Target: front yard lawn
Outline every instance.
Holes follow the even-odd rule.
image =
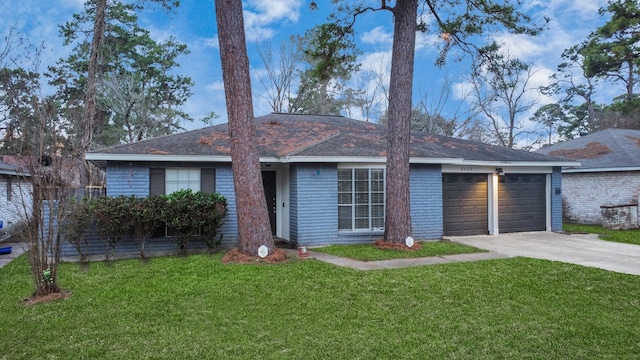
[[[436,256],[471,253],[487,252],[486,250],[480,249],[465,245],[446,241],[425,241],[420,243],[422,247],[418,250],[409,250],[381,249],[371,244],[345,245],[334,245],[311,249],[311,251],[315,251],[353,259],[363,261],[375,261],[392,259],[413,258]]]
[[[640,229],[620,230],[612,230],[603,228],[601,225],[568,224],[563,224],[563,230],[567,232],[580,233],[588,233],[599,234],[600,239],[609,241],[633,244],[640,245]]]
[[[93,263],[86,270],[76,264],[61,264],[60,285],[73,293],[70,298],[36,306],[24,306],[21,301],[33,291],[26,257],[22,256],[0,270],[0,359],[69,359],[92,358],[125,359],[160,358],[198,359],[211,358],[266,359],[633,359],[640,355],[640,277],[556,262],[523,258],[448,264],[378,271],[360,271],[338,267],[310,259],[274,265],[253,265],[221,264],[221,254],[150,259],[147,263],[136,260],[115,261],[111,264]]]

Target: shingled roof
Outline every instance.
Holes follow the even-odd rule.
[[[4,161],[0,160],[0,174],[9,175],[17,175],[18,173],[18,168],[14,165]]]
[[[581,162],[581,168],[566,168],[567,172],[621,171],[632,170],[640,170],[640,130],[610,128],[567,141],[548,146],[538,150],[539,153],[562,157]]]
[[[381,162],[385,160],[387,144],[386,140],[387,128],[383,125],[354,120],[340,116],[285,114],[276,113],[255,118],[255,126],[259,153],[262,160],[287,162],[298,161],[345,161],[345,159],[377,159]],[[92,151],[86,154],[87,159],[100,163],[106,160],[154,160],[173,159],[213,161],[230,161],[230,145],[227,123],[195,130]],[[567,161],[561,158],[447,137],[414,132],[411,141],[411,154],[412,162],[432,163],[460,163],[464,161],[493,162],[543,162],[547,166],[562,166],[554,163]]]

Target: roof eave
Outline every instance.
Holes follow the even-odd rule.
[[[387,158],[379,156],[329,156],[331,157],[323,156],[288,156],[281,159],[281,162],[286,163],[382,163],[382,164],[386,163]],[[410,163],[415,164],[459,164],[463,162],[463,159],[459,158],[436,158],[414,157],[410,157]]]
[[[564,173],[580,173],[601,172],[613,172],[636,171],[640,171],[640,167],[624,167],[606,168],[600,167],[602,168],[563,168],[562,171]]]
[[[578,167],[582,164],[580,162],[570,161],[488,161],[470,160],[466,160],[462,163],[466,165],[487,166],[507,166],[548,167]]]

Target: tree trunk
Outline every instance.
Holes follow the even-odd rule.
[[[239,236],[239,251],[245,254],[256,256],[261,245],[267,246],[271,254],[274,247],[274,241],[271,232],[269,217],[265,198],[258,152],[255,139],[255,130],[249,67],[244,30],[241,0],[215,0],[219,42],[231,145],[231,154],[236,200]]]
[[[386,168],[386,202],[385,241],[402,243],[411,232],[409,173],[410,147],[410,122],[412,103],[412,87],[415,45],[417,10],[417,0],[397,1],[393,12],[395,21],[389,91],[387,163]]]
[[[83,121],[82,147],[83,152],[90,150],[95,128],[95,123],[97,119],[96,98],[96,87],[100,64],[99,59],[99,53],[103,44],[105,28],[105,16],[107,4],[107,0],[96,0],[96,13],[94,21],[93,38],[91,46],[91,51],[88,66],[87,80],[85,92],[85,105],[83,117]]]

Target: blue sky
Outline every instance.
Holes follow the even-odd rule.
[[[178,71],[191,77],[195,82],[194,94],[183,109],[196,119],[213,110],[221,116],[216,122],[227,122],[216,29],[213,1],[192,1],[184,0],[176,14],[166,15],[159,11],[140,14],[141,25],[150,30],[154,39],[161,40],[172,35],[189,46],[191,53],[180,59],[181,67]],[[598,14],[598,9],[606,4],[606,0],[579,1],[575,0],[533,0],[524,2],[525,10],[535,18],[540,19],[544,16],[551,18],[548,31],[535,38],[498,33],[493,35],[512,55],[534,65],[536,71],[532,80],[537,84],[545,84],[561,60],[560,55],[564,49],[583,40],[604,21]],[[270,43],[275,50],[280,43],[293,35],[302,35],[308,29],[325,21],[327,13],[331,8],[330,1],[319,1],[320,11],[309,11],[308,0],[245,0],[244,5],[248,49],[251,65],[255,115],[263,115],[271,111],[264,97],[264,89],[258,80],[265,74],[263,65],[256,51],[256,45]],[[5,14],[0,21],[0,34],[15,23],[21,32],[27,35],[32,43],[43,43],[45,47],[40,61],[43,68],[70,52],[70,48],[63,47],[58,34],[58,25],[70,19],[73,13],[81,11],[83,4],[82,0],[3,0],[0,5],[0,13]],[[446,113],[466,104],[462,94],[466,86],[466,75],[470,71],[467,63],[450,60],[445,67],[439,69],[433,66],[437,51],[433,45],[441,41],[436,34],[418,34],[416,49],[415,103],[421,95],[430,96],[430,103],[435,101],[443,83],[448,83],[449,95]],[[375,86],[373,77],[387,79],[391,52],[392,26],[390,13],[382,12],[362,16],[357,23],[357,43],[362,53],[360,57],[363,73],[354,77],[353,86],[373,92]],[[602,99],[609,99],[617,90],[607,87],[598,92]],[[183,125],[189,129],[203,127],[201,122]],[[540,98],[540,105],[555,100],[551,98]],[[349,115],[355,118],[363,118],[355,109]]]

